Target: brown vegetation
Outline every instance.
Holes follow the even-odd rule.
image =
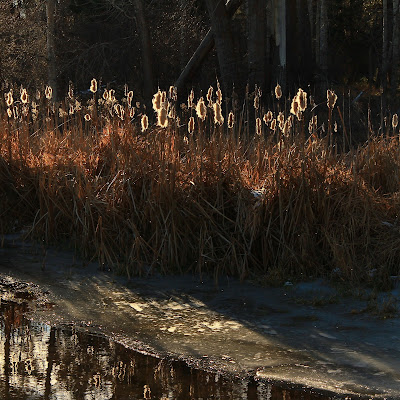
[[[365,145],[347,152],[337,150],[346,144],[347,134],[342,124],[332,123],[342,117],[339,109],[332,101],[333,92],[328,93],[329,121],[318,120],[307,104],[305,92],[299,91],[297,116],[284,109],[284,99],[276,100],[272,110],[257,109],[237,109],[224,123],[225,105],[221,98],[209,96],[207,109],[196,115],[197,101],[192,97],[176,116],[170,110],[179,108],[172,93],[159,92],[153,100],[161,127],[150,123],[139,103],[134,110],[130,93],[118,103],[112,90],[100,95],[92,81],[93,97],[83,105],[71,92],[59,106],[43,95],[38,99],[30,92],[28,103],[23,102],[15,89],[2,105],[0,128],[0,182],[3,189],[0,195],[0,228],[3,232],[24,228],[27,236],[39,238],[47,243],[71,242],[87,257],[129,275],[135,274],[188,272],[256,278],[265,283],[314,276],[330,276],[359,283],[374,280],[380,283],[390,283],[390,276],[399,274],[400,230],[398,226],[400,153],[397,127],[387,127],[387,134],[373,137]],[[254,113],[256,135],[243,127],[245,117]]]

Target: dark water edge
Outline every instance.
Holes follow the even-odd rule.
[[[205,371],[188,367],[184,362],[165,360],[142,354],[106,338],[71,327],[54,327],[31,321],[24,316],[29,306],[25,303],[2,301],[0,307],[0,399],[9,399],[139,399],[291,399],[318,400],[334,398],[306,390],[285,388],[271,383],[224,376],[220,373]]]

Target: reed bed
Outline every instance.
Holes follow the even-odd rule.
[[[371,136],[367,143],[349,150],[345,126],[335,93],[329,90],[326,104],[313,109],[306,93],[300,90],[294,98],[285,101],[278,86],[270,111],[262,108],[261,92],[257,89],[242,107],[230,108],[219,89],[215,93],[210,89],[206,96],[196,99],[193,90],[184,106],[178,104],[175,88],[154,94],[152,112],[133,100],[133,93],[126,90],[118,101],[112,88],[99,93],[97,82],[92,80],[90,99],[84,103],[75,96],[72,87],[64,101],[54,104],[50,87],[31,96],[23,89],[7,92],[0,107],[0,228],[3,233],[15,229],[23,229],[26,235],[50,243],[71,244],[85,257],[129,276],[156,273],[188,273],[248,278],[267,284],[278,284],[286,281],[321,276],[359,284],[371,282],[388,287],[392,276],[400,275],[400,228],[397,223],[400,206],[400,149],[395,116],[384,134]],[[315,111],[322,110],[327,119],[319,122]]]

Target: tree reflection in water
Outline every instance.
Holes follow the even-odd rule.
[[[189,368],[182,362],[162,360],[141,354],[103,337],[71,328],[56,328],[27,320],[24,316],[28,305],[2,301],[0,307],[0,399],[94,399],[98,400],[107,399],[228,399],[322,399],[327,398],[312,393],[295,390],[285,390],[277,386],[265,383],[243,380],[230,380],[217,374]]]

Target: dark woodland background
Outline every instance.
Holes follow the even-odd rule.
[[[351,87],[373,96],[383,94],[391,105],[396,99],[399,76],[399,0],[229,0],[226,5],[224,0],[3,0],[0,5],[0,80],[9,84],[22,84],[30,88],[50,83],[60,93],[65,94],[70,81],[80,90],[86,90],[93,77],[117,88],[127,83],[134,91],[137,99],[149,98],[158,86],[164,89],[177,82],[182,94],[190,88],[205,90],[219,78],[228,94],[233,88],[240,94],[245,93],[247,83],[251,91],[256,83],[268,92],[279,82],[287,93],[293,93],[299,85],[304,88]],[[186,65],[211,28],[211,41],[194,67],[178,80]]]

